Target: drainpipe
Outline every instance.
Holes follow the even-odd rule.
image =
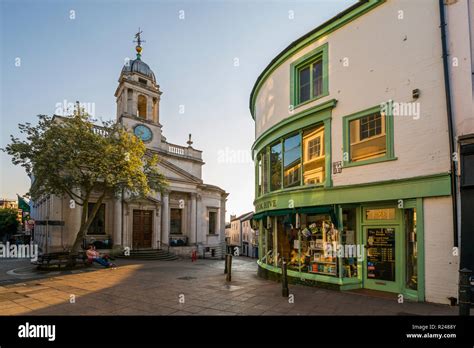
[[[453,123],[453,115],[451,101],[451,90],[449,76],[449,71],[448,54],[446,32],[445,9],[444,0],[439,0],[440,22],[441,36],[443,59],[444,80],[445,88],[445,93],[447,113],[448,127],[449,140],[451,176],[452,205],[453,217],[453,227],[454,247],[458,247],[458,234],[457,203],[457,179],[456,162],[453,160],[452,155],[455,149],[457,149],[455,142]]]

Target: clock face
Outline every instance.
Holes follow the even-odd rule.
[[[138,137],[144,142],[150,142],[153,136],[152,132],[150,128],[144,125],[138,125],[134,127],[134,134]]]

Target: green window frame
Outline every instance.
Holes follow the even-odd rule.
[[[386,150],[384,156],[358,161],[351,161],[350,144],[350,122],[373,114],[381,111],[381,104],[368,109],[343,117],[343,167],[350,167],[382,162],[387,161],[396,160],[394,152],[394,132],[393,115],[389,113],[385,114],[385,134]]]
[[[309,103],[326,96],[329,95],[328,82],[328,43],[320,46],[293,62],[290,67],[290,104],[292,105],[293,109],[302,105]],[[310,89],[309,94],[309,99],[302,101],[300,97],[300,72],[308,68],[309,68],[309,85]],[[321,93],[315,96],[313,68],[317,62],[321,62],[322,74],[322,80]]]
[[[256,180],[256,197],[260,197],[266,194],[277,192],[283,190],[289,190],[308,186],[317,187],[328,187],[332,186],[331,173],[331,123],[331,119],[329,118],[324,120],[297,130],[284,136],[264,147],[256,156],[255,176]],[[303,154],[303,132],[313,128],[318,125],[324,127],[324,142],[320,145],[325,147],[325,162],[324,175],[325,179],[321,183],[311,184],[305,184],[303,175],[304,171],[303,167],[304,163]],[[301,166],[299,170],[299,185],[285,187],[284,176],[285,140],[295,135],[299,135],[300,139],[300,156]],[[280,145],[281,153],[280,184],[278,188],[272,188],[271,181],[272,181],[271,154],[271,149],[276,145]],[[262,175],[261,182],[261,189],[259,186],[259,175]],[[259,169],[260,160],[262,164],[262,173]]]

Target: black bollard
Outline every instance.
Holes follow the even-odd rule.
[[[227,255],[228,259],[228,263],[227,270],[226,279],[229,283],[231,281],[231,277],[232,261],[232,255],[230,254]]]
[[[287,266],[286,262],[284,258],[282,258],[282,296],[284,297],[288,297],[289,295],[288,281],[287,274]]]
[[[225,254],[225,265],[224,274],[227,274],[228,270],[228,254]]]
[[[472,271],[466,268],[459,271],[459,316],[470,316],[470,305],[471,307],[470,299],[471,295],[470,282],[470,278]]]

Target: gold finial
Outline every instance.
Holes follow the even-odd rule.
[[[135,38],[136,40],[132,41],[137,43],[136,49],[137,55],[137,59],[141,60],[141,54],[142,50],[141,43],[146,41],[141,39],[141,34],[144,32],[140,30],[140,26],[138,30],[139,31],[135,34]]]

